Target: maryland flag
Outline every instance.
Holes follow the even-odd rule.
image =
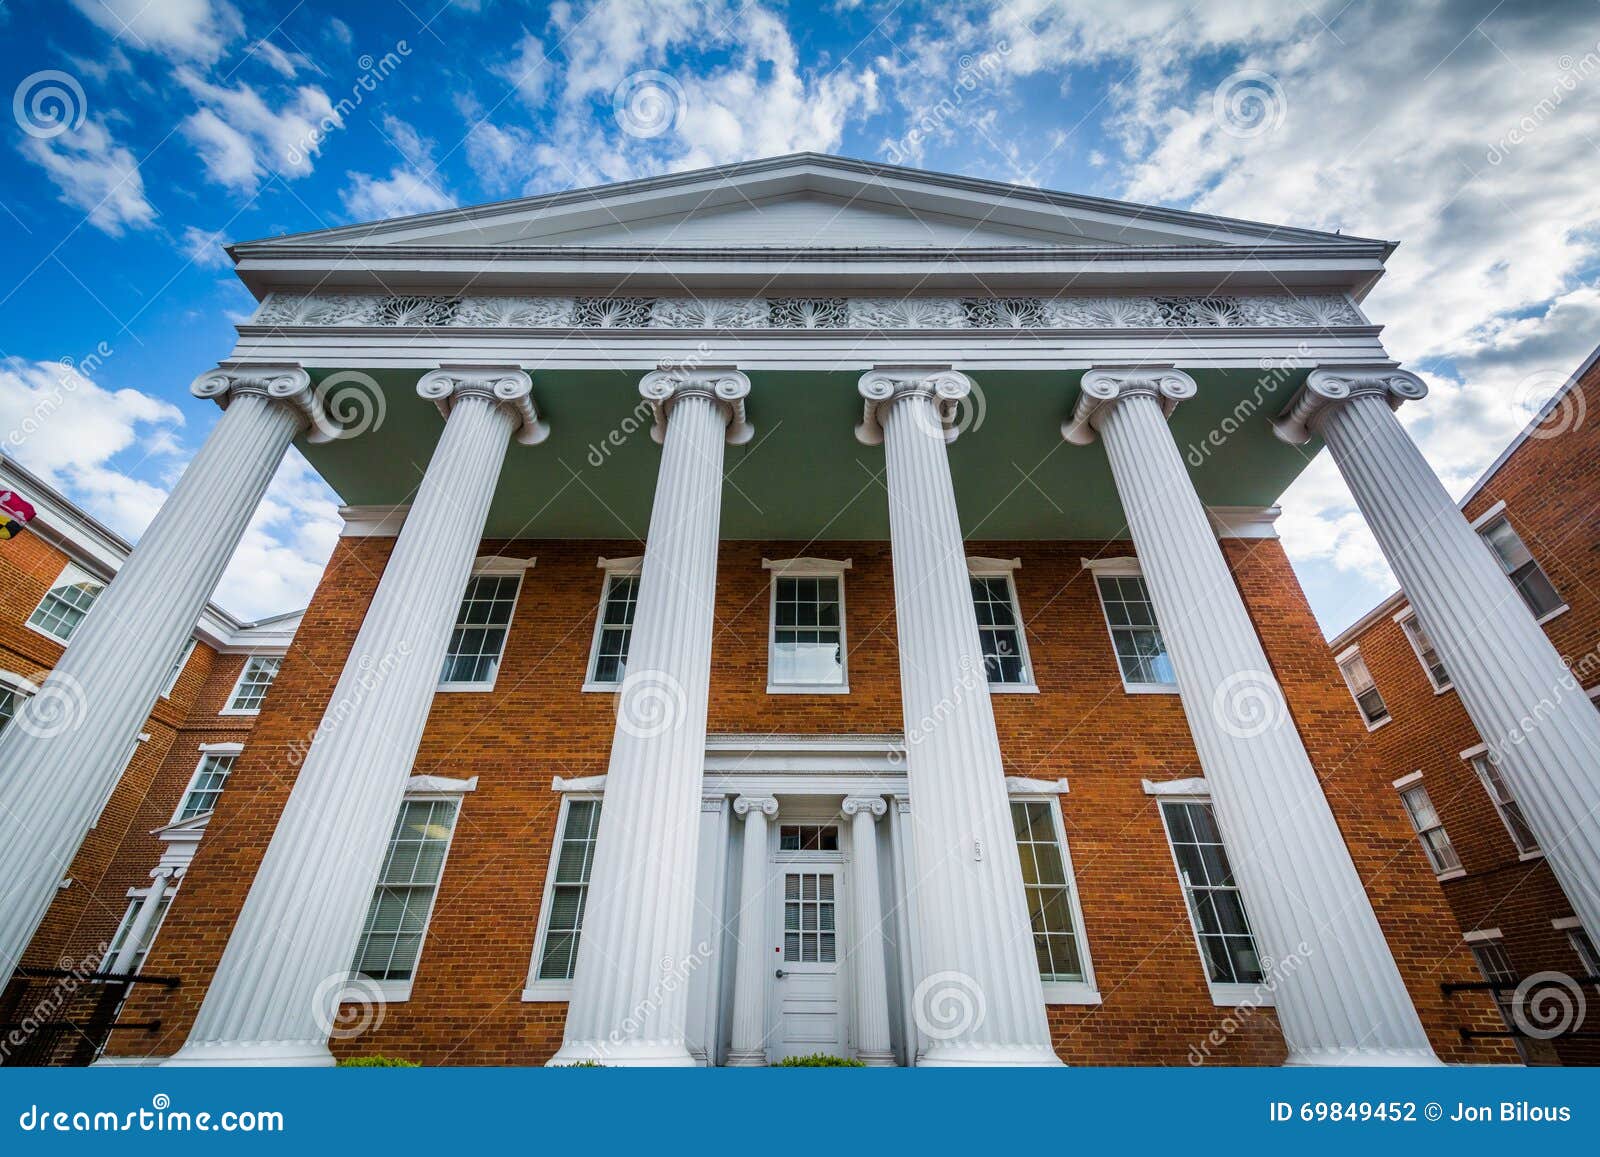
[[[0,489],[0,540],[14,538],[26,529],[26,523],[34,517],[36,512],[33,506],[12,491]]]

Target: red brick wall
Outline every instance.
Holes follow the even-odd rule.
[[[1454,690],[1436,694],[1393,614],[1407,604],[1395,599],[1369,626],[1340,645],[1358,644],[1392,717],[1366,738],[1377,769],[1374,782],[1392,792],[1391,781],[1418,770],[1467,874],[1442,885],[1461,932],[1498,928],[1511,961],[1523,976],[1550,971],[1577,975],[1580,965],[1565,932],[1552,928],[1552,919],[1573,914],[1564,894],[1543,859],[1522,860],[1478,777],[1459,753],[1482,743]],[[1550,418],[1538,436],[1527,439],[1464,508],[1467,517],[1474,520],[1501,501],[1511,523],[1571,609],[1546,624],[1547,635],[1572,667],[1579,687],[1566,692],[1576,698],[1600,683],[1600,479],[1595,463],[1600,459],[1600,367],[1594,369]],[[1567,1040],[1554,1045],[1555,1054],[1569,1063],[1600,1063],[1600,1044]],[[1592,1011],[1586,1029],[1600,1027]],[[1532,1059],[1551,1059],[1546,1048]]]
[[[994,697],[1007,772],[1071,780],[1062,804],[1102,1006],[1050,1009],[1062,1057],[1074,1063],[1188,1063],[1193,1048],[1222,1063],[1273,1063],[1283,1058],[1283,1042],[1270,1009],[1231,1026],[1230,1011],[1212,1006],[1160,818],[1139,781],[1196,774],[1195,753],[1176,697],[1124,694],[1095,592],[1079,562],[1084,555],[1129,553],[1125,544],[972,544],[973,552],[1023,557],[1017,581],[1041,694]],[[539,560],[524,582],[496,688],[490,693],[438,695],[417,759],[417,772],[481,779],[465,800],[410,1001],[388,1007],[378,1028],[335,1048],[341,1055],[387,1052],[429,1063],[540,1063],[559,1045],[565,1005],[522,1002],[559,801],[549,779],[604,772],[613,728],[612,696],[581,693],[601,580],[595,557],[638,553],[638,543],[534,542],[484,547]],[[147,966],[185,978],[183,989],[141,993],[127,1015],[163,1018],[160,1042],[117,1041],[118,1052],[170,1054],[184,1038],[288,793],[296,754],[316,727],[390,549],[391,539],[342,539]],[[1434,879],[1422,863],[1393,794],[1373,790],[1377,769],[1360,754],[1365,735],[1278,544],[1230,543],[1227,550],[1330,794],[1439,1053],[1449,1060],[1504,1060],[1498,1045],[1464,1049],[1454,1032],[1458,1014],[1441,1006],[1437,982],[1472,977]],[[880,543],[809,543],[806,554],[854,560],[847,581],[850,696],[768,696],[765,691],[769,576],[759,560],[799,553],[794,544],[732,543],[722,546],[709,726],[713,732],[881,732],[901,729],[889,550]]]

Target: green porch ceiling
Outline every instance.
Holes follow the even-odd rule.
[[[853,434],[863,406],[856,388],[860,370],[834,372],[753,372],[748,409],[757,433],[750,445],[728,448],[722,518],[724,539],[888,539],[883,449],[859,445]],[[510,445],[486,531],[490,538],[642,538],[647,528],[659,454],[638,396],[638,371],[534,371],[534,400],[553,432],[541,446]],[[1124,535],[1124,520],[1102,447],[1075,447],[1061,440],[1059,426],[1077,400],[1081,371],[999,371],[974,375],[983,401],[970,426],[949,450],[962,526],[967,538],[1011,540],[1097,539]],[[1291,447],[1276,440],[1267,421],[1303,383],[1305,370],[1288,374],[1238,423],[1234,409],[1258,395],[1271,375],[1259,370],[1193,370],[1199,396],[1177,408],[1171,425],[1181,451],[1205,444],[1209,432],[1238,426],[1190,472],[1203,502],[1218,506],[1272,505],[1320,446]],[[383,422],[358,437],[299,448],[347,505],[409,503],[444,424],[436,408],[416,396],[417,371],[379,371],[371,375],[384,391]],[[336,370],[312,370],[318,382]]]

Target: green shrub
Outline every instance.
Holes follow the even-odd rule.
[[[776,1067],[866,1067],[859,1059],[841,1057],[820,1053],[810,1055],[785,1057]]]
[[[365,1068],[370,1067],[376,1068],[389,1067],[410,1068],[421,1067],[419,1063],[399,1058],[380,1055],[349,1058],[337,1062],[337,1067]]]
[[[579,1061],[568,1064],[549,1066],[555,1068],[595,1068],[608,1067],[595,1060],[590,1059]]]

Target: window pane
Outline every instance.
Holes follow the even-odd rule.
[[[1243,901],[1235,881],[1211,804],[1202,802],[1169,802],[1161,805],[1163,819],[1179,866],[1180,881],[1196,930],[1201,954],[1209,979],[1214,983],[1259,983],[1263,977]]]
[[[458,803],[452,800],[406,800],[400,809],[352,963],[352,972],[377,980],[405,981],[413,976],[455,820]]]
[[[605,583],[600,611],[600,628],[596,643],[593,667],[590,677],[592,682],[604,684],[620,683],[624,677],[637,603],[639,577],[635,575],[610,575]]]
[[[63,642],[68,641],[78,625],[87,614],[103,589],[102,584],[93,580],[76,577],[82,573],[69,571],[65,582],[60,581],[49,591],[28,620],[30,624]]]
[[[487,684],[493,681],[502,653],[519,583],[517,577],[478,575],[469,580],[457,617],[450,644],[443,662],[440,679],[441,684]]]
[[[1014,830],[1017,834],[1019,856],[1023,864],[1025,899],[1035,936],[1035,947],[1043,980],[1080,982],[1085,979],[1072,912],[1071,889],[1060,844],[1056,834],[1053,810],[1048,802],[1035,800],[1011,802]]]
[[[833,577],[801,578],[779,576],[775,581],[773,634],[770,679],[775,684],[817,685],[842,685],[844,670],[842,616],[840,602],[840,579]]]
[[[990,684],[1021,684],[1029,681],[1023,660],[1019,620],[1012,596],[1009,581],[1003,576],[972,577],[970,581],[987,679]]]
[[[568,803],[555,870],[555,883],[545,915],[545,943],[536,974],[540,980],[571,980],[574,973],[601,806],[599,800],[573,800]]]
[[[230,709],[236,711],[259,711],[267,692],[280,670],[282,659],[276,656],[253,656],[247,661],[229,704]]]
[[[1143,579],[1139,576],[1101,577],[1097,584],[1111,630],[1113,643],[1123,680],[1130,684],[1172,685],[1175,678]]]

